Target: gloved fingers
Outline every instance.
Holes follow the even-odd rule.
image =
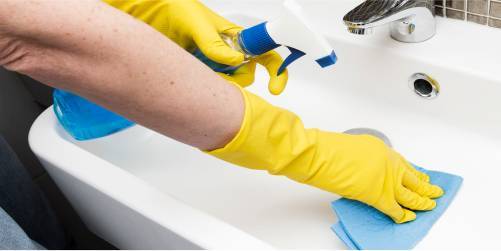
[[[411,165],[407,163],[407,165],[408,171],[409,171],[415,175],[421,180],[428,183],[430,182],[430,177],[426,174],[422,172],[417,170]]]
[[[216,27],[219,33],[232,36],[235,35],[242,30],[244,28],[232,22],[209,9],[208,10],[208,14]]]
[[[399,224],[408,222],[413,221],[416,219],[416,214],[414,212],[407,209],[403,209],[404,213],[404,217],[399,221],[397,221],[395,222]]]
[[[232,26],[234,27],[230,27],[220,30],[220,33],[229,36],[237,36],[239,32],[243,30],[243,28],[238,26]]]
[[[401,161],[401,162],[405,164],[406,169],[415,175],[420,179],[425,182],[430,182],[430,177],[426,174],[420,171],[419,171],[402,156],[399,154],[395,152],[399,157]]]
[[[420,179],[425,182],[429,183],[430,181],[430,177],[426,174],[422,172],[417,170],[417,169],[401,156],[401,159],[404,164],[408,168],[406,169],[415,175]]]
[[[199,32],[193,34],[193,38],[195,43],[200,49],[205,56],[214,61],[223,64],[233,66],[237,66],[243,63],[244,59],[244,54],[234,50],[225,43],[216,29],[209,24],[205,24],[204,27],[199,27]]]
[[[238,35],[239,32],[243,30],[243,27],[235,24],[219,16],[218,15],[217,28],[221,35],[222,34],[232,37]]]
[[[233,75],[232,75],[235,80],[240,86],[245,87],[249,86],[253,83],[254,83],[255,78],[256,64],[255,62],[250,62],[243,65],[238,69],[235,71]]]
[[[255,75],[256,63],[254,62],[250,62],[246,64],[245,64],[238,69],[231,75],[226,74],[222,73],[218,73],[219,75],[228,81],[234,82],[235,83],[243,87],[247,87],[251,85],[254,81]]]
[[[402,186],[398,188],[397,187],[396,196],[397,202],[402,206],[412,210],[416,210],[425,211],[434,209],[436,207],[436,203],[435,201],[428,198],[420,195]]]
[[[277,52],[271,51],[260,56],[255,59],[257,63],[264,66],[267,70],[269,74],[270,78],[269,85],[269,91],[274,95],[278,95],[282,93],[286,87],[288,79],[288,72],[286,69],[281,75],[277,76],[278,71],[283,62],[282,58]]]
[[[381,206],[375,205],[375,208],[382,212],[394,220],[394,222],[398,223],[398,224],[407,222],[412,221],[416,219],[416,214],[413,212],[404,208],[397,203],[398,202],[394,200],[391,202],[384,202],[380,204],[384,206]]]
[[[439,186],[433,185],[420,179],[413,173],[407,170],[404,174],[402,181],[403,186],[416,193],[421,196],[424,196],[430,198],[436,198],[441,197],[444,193],[442,189]]]

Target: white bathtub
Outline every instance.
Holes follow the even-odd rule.
[[[340,61],[334,68],[323,70],[305,58],[290,68],[290,83],[284,95],[275,98],[266,93],[266,75],[260,70],[255,85],[250,90],[261,95],[273,103],[291,109],[303,118],[307,126],[336,131],[359,127],[370,127],[384,132],[392,140],[394,147],[412,161],[427,168],[455,173],[465,177],[464,185],[453,204],[418,247],[423,248],[501,248],[499,234],[501,203],[499,199],[501,170],[501,31],[468,23],[438,18],[438,33],[432,40],[418,44],[405,44],[391,40],[386,28],[378,29],[375,36],[359,37],[346,32],[341,21],[343,14],[360,1],[342,0],[303,0],[303,5],[335,47]],[[315,248],[338,249],[346,248],[329,228],[337,220],[329,205],[337,196],[278,177],[230,165],[139,126],[109,137],[89,142],[75,142],[64,132],[50,109],[40,116],[32,128],[29,139],[33,150],[91,230],[121,249],[268,248]],[[248,24],[274,16],[279,8],[279,1],[243,1],[206,0],[209,5],[239,22]],[[441,84],[441,95],[432,101],[417,97],[409,87],[408,78],[416,72],[428,73]]]

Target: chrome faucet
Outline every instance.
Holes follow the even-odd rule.
[[[345,15],[344,21],[350,33],[361,35],[372,34],[374,27],[390,24],[391,37],[398,41],[410,43],[414,43],[426,41],[435,35],[436,31],[435,13],[433,0],[367,0]]]

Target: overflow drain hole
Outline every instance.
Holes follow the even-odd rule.
[[[425,74],[421,73],[417,73],[413,75],[412,75],[409,81],[409,85],[416,95],[422,98],[429,99],[433,99],[437,97],[440,93],[440,87],[437,81]]]

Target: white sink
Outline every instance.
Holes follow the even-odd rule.
[[[423,248],[501,248],[499,233],[501,205],[499,184],[501,156],[501,60],[499,54],[501,31],[473,24],[439,18],[437,36],[425,43],[407,44],[394,41],[389,37],[387,28],[378,29],[375,36],[360,37],[346,33],[341,16],[361,1],[351,0],[300,0],[335,48],[340,60],[335,67],[323,70],[310,60],[304,59],[290,67],[290,83],[284,95],[274,98],[266,92],[267,76],[260,70],[255,84],[250,90],[261,95],[271,102],[294,111],[303,118],[307,126],[337,131],[360,127],[375,128],[385,133],[392,141],[395,148],[410,160],[426,168],[454,173],[465,177],[464,186],[449,209],[418,247]],[[122,249],[217,248],[309,248],[342,249],[347,247],[331,232],[330,226],[338,220],[330,208],[330,202],[340,197],[278,177],[230,165],[139,126],[109,137],[89,142],[77,142],[71,139],[58,124],[50,108],[40,116],[33,126],[29,137],[31,147],[92,231]],[[235,21],[249,25],[276,16],[280,7],[280,1],[220,0],[206,0],[208,4]],[[441,84],[441,95],[433,101],[417,97],[409,87],[408,78],[416,72],[427,73]]]

